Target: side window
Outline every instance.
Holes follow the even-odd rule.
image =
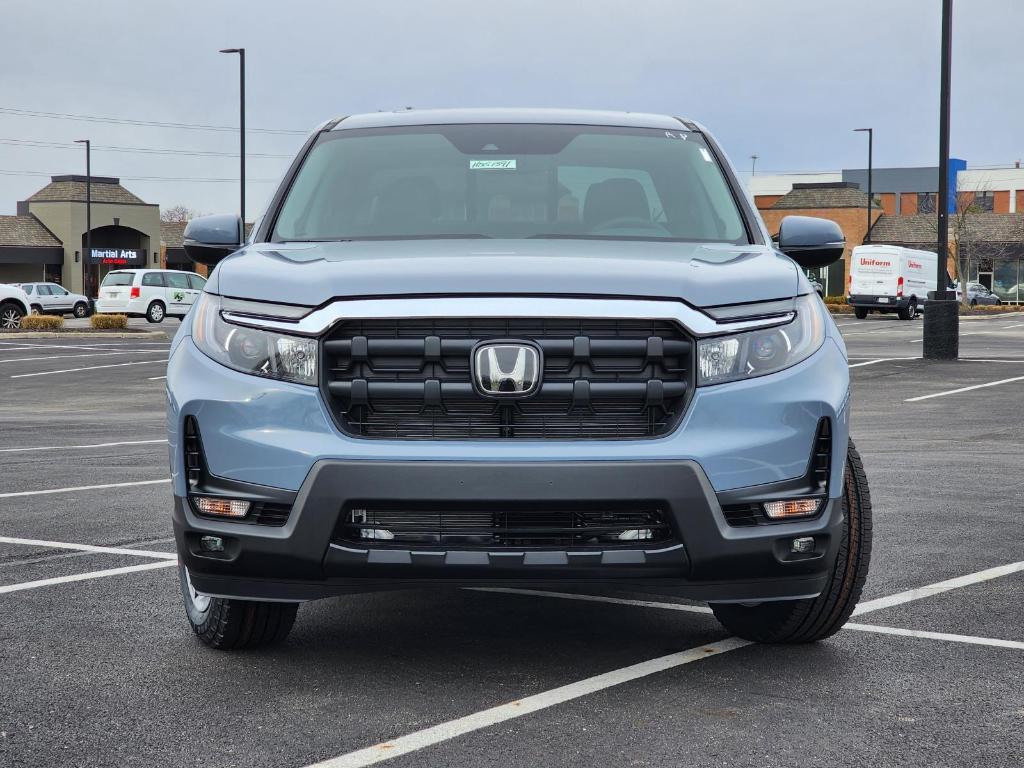
[[[182,289],[189,289],[188,276],[182,272],[166,272],[168,273],[163,273],[167,282],[167,286],[171,288]]]
[[[206,280],[198,275],[193,274],[189,274],[188,278],[191,285],[192,289],[197,290],[203,290]]]
[[[49,286],[42,284],[37,285],[37,295],[41,295],[45,296],[52,295],[52,293]]]
[[[35,286],[31,284],[25,284],[21,286],[27,295],[33,295],[35,291]]]
[[[162,273],[145,273],[142,278],[142,285],[152,287],[160,287],[164,286],[164,282]]]

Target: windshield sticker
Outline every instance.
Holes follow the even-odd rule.
[[[486,169],[516,169],[516,159],[470,159],[469,168],[481,170]]]
[[[705,161],[709,163],[713,163],[713,159],[710,153],[704,147],[700,147],[699,149],[702,156]]]

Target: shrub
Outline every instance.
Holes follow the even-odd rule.
[[[32,314],[22,318],[21,329],[31,331],[54,331],[61,330],[64,325],[64,321],[63,317],[50,315]]]
[[[827,296],[823,299],[826,304],[831,305],[846,305],[846,296]]]
[[[118,314],[93,314],[90,319],[91,326],[95,329],[123,329],[127,327],[128,319],[126,315]]]

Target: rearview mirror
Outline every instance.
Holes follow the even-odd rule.
[[[828,266],[842,257],[845,247],[845,238],[839,226],[831,220],[813,217],[799,216],[786,216],[781,222],[777,239],[777,248],[806,269]]]
[[[191,220],[186,226],[183,237],[183,247],[187,256],[196,263],[212,266],[240,248],[243,243],[241,218],[237,215],[224,214],[199,217]]]

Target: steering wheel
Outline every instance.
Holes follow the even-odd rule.
[[[603,222],[592,228],[591,233],[596,232],[613,229],[638,229],[651,230],[661,232],[669,232],[666,228],[659,224],[648,219],[636,217],[617,217]]]

